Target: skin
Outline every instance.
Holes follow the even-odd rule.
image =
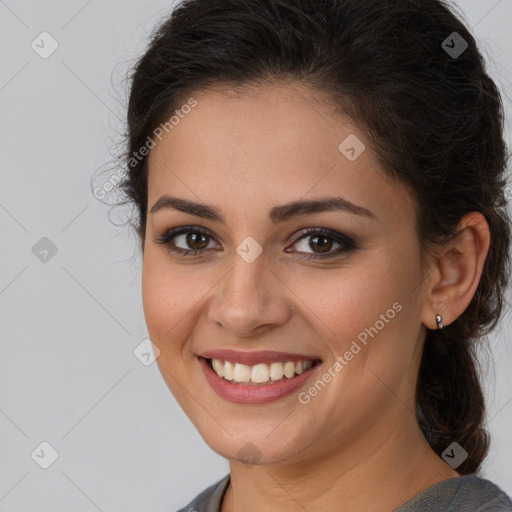
[[[489,245],[489,228],[483,216],[474,212],[462,218],[459,237],[439,250],[421,274],[420,245],[415,233],[416,207],[407,189],[385,175],[364,133],[351,119],[337,112],[322,95],[302,83],[276,82],[256,88],[245,88],[237,93],[210,88],[193,94],[199,104],[153,148],[149,156],[148,213],[142,276],[144,314],[151,339],[161,352],[156,361],[168,386],[209,447],[230,461],[231,482],[222,504],[222,512],[341,510],[353,511],[392,510],[431,485],[460,475],[431,450],[417,423],[414,412],[414,391],[426,328],[436,329],[435,315],[441,313],[445,327],[463,313],[476,290]],[[296,393],[268,404],[233,404],[212,391],[200,368],[197,355],[211,349],[274,350],[320,356],[327,370],[364,329],[374,324],[397,301],[403,307],[308,404],[300,404]],[[274,226],[266,214],[272,207],[300,199],[314,199],[326,196],[340,196],[375,213],[375,219],[339,211],[308,214]],[[309,234],[294,242],[290,237],[305,228],[329,228],[353,238],[358,248],[324,260],[303,260],[300,255],[323,254]],[[151,206],[164,194],[213,205],[226,217],[226,225],[169,208],[150,214]],[[204,248],[200,256],[176,255],[154,240],[177,226],[198,226],[210,230],[214,236],[187,246],[185,236],[178,236],[172,241],[183,249]],[[353,163],[338,150],[339,143],[354,133],[367,148]],[[235,250],[248,235],[254,238],[264,251],[249,264]],[[260,458],[250,465],[242,454],[250,442]],[[330,254],[341,246],[331,240]]]

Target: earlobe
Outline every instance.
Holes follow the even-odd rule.
[[[437,261],[437,272],[432,273],[432,279],[429,283],[430,288],[422,316],[422,322],[429,329],[439,329],[437,315],[441,316],[443,328],[447,326],[459,317],[466,309],[470,303],[478,286],[490,243],[490,235],[488,223],[480,212],[471,212],[463,217],[460,222],[457,236],[443,248]]]

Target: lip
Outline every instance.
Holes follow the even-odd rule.
[[[270,364],[274,362],[285,362],[289,361],[298,362],[296,361],[320,360],[321,358],[315,355],[314,356],[294,353],[289,353],[273,351],[254,351],[250,352],[246,351],[240,351],[229,349],[219,349],[200,354],[198,356],[207,359],[216,359],[253,366],[261,363]]]
[[[206,378],[213,390],[221,397],[229,401],[240,404],[259,404],[271,402],[290,395],[301,387],[311,378],[318,373],[317,371],[321,364],[318,358],[313,366],[308,370],[290,379],[284,377],[283,379],[263,385],[248,385],[236,384],[217,375],[204,357],[199,356],[198,360]]]

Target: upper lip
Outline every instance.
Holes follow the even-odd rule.
[[[227,349],[220,349],[216,350],[212,350],[201,354],[198,356],[208,359],[216,359],[253,366],[260,363],[270,364],[276,362],[319,360],[321,359],[317,356],[313,356],[301,354],[272,351],[250,351],[252,352]]]

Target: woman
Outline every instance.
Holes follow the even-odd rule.
[[[181,510],[202,512],[311,511],[512,510],[510,498],[494,484],[477,475],[488,449],[484,401],[475,358],[475,342],[497,324],[503,305],[502,295],[508,282],[510,226],[504,194],[507,151],[503,138],[503,113],[500,95],[471,36],[461,19],[441,0],[184,0],[154,33],[151,44],[134,69],[128,111],[127,174],[121,187],[138,212],[135,225],[143,254],[143,300],[145,317],[161,373],[175,397],[210,448],[230,461],[230,473],[200,494]]]

